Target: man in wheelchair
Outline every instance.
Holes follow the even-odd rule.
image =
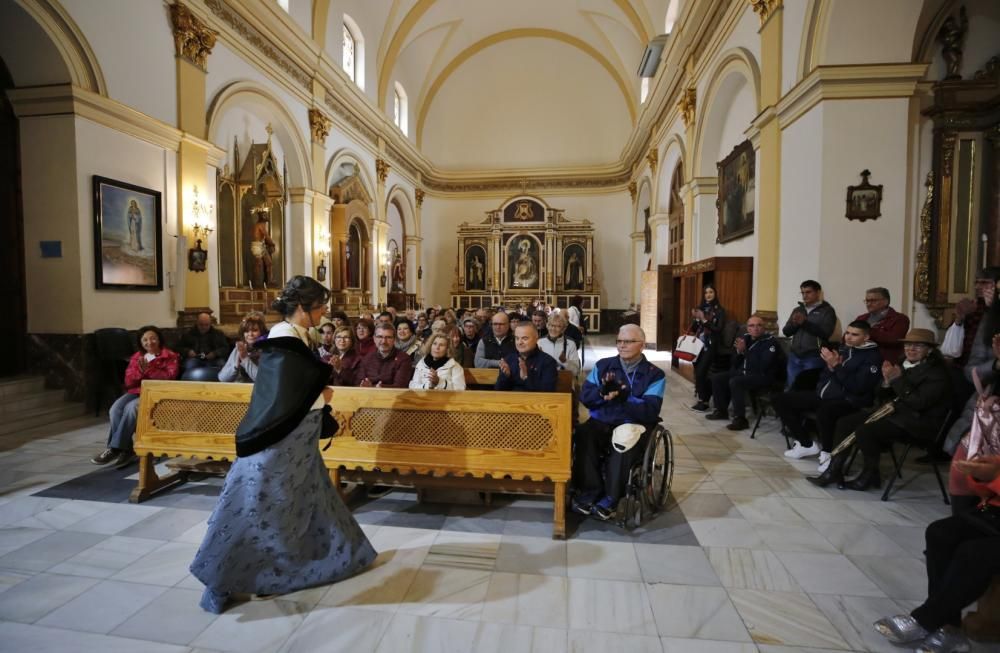
[[[642,353],[646,336],[638,325],[626,324],[619,330],[616,342],[619,356],[600,359],[592,369],[583,386],[580,399],[590,412],[589,420],[577,426],[573,438],[575,452],[572,473],[575,490],[570,506],[578,513],[608,520],[614,516],[616,507],[624,492],[630,469],[642,458],[650,432],[659,423],[665,385],[665,373],[649,362]],[[615,435],[615,428],[626,424],[642,426],[645,431],[636,439],[638,429],[622,429]]]

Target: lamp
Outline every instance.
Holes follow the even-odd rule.
[[[193,190],[194,198],[191,207],[191,214],[194,219],[192,227],[192,232],[196,240],[198,239],[207,240],[210,233],[214,231],[210,226],[211,222],[211,218],[214,208],[211,204],[199,201],[198,194],[198,188],[194,185]]]
[[[318,245],[317,250],[321,258],[321,262],[317,268],[317,280],[323,282],[326,280],[327,268],[325,261],[325,257],[330,254],[330,243],[331,235],[324,229],[320,234],[318,240]]]
[[[389,255],[388,251],[383,251],[380,258],[381,258],[382,268],[380,278],[380,287],[385,288],[387,284],[387,269],[389,262]]]

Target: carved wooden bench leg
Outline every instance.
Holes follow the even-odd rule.
[[[180,471],[161,477],[155,471],[155,460],[153,454],[147,453],[139,458],[139,476],[138,483],[128,498],[131,503],[139,503],[149,498],[154,494],[166,488],[181,484],[187,481],[188,472]]]
[[[1000,641],[1000,576],[995,576],[990,586],[984,594],[977,602],[976,611],[970,612],[966,616],[963,623],[964,628],[968,635],[978,640],[985,641]]]
[[[553,532],[553,539],[565,539],[566,535],[565,524],[566,492],[566,482],[554,482],[554,509]]]
[[[329,476],[333,486],[340,495],[342,500],[346,500],[345,490],[342,486],[341,479],[341,472],[339,468],[329,468]]]

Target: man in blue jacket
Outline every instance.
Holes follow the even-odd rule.
[[[868,321],[856,320],[845,329],[843,336],[844,343],[837,352],[825,347],[820,352],[825,365],[815,391],[793,391],[777,396],[773,403],[776,412],[796,442],[792,449],[786,451],[785,456],[798,459],[819,454],[821,471],[825,471],[833,445],[836,423],[840,418],[872,405],[875,393],[882,380],[881,368],[882,360],[877,343],[870,340],[870,327]],[[816,443],[803,426],[802,413],[815,411],[821,443]]]
[[[555,392],[558,372],[556,360],[540,350],[537,346],[539,335],[533,324],[525,321],[516,328],[513,340],[516,349],[515,353],[507,355],[499,361],[499,371],[494,389],[536,392]]]
[[[582,388],[581,400],[590,412],[590,419],[576,427],[573,438],[575,449],[572,477],[576,493],[570,505],[575,512],[605,520],[611,519],[624,492],[629,470],[643,454],[650,430],[659,422],[665,385],[665,373],[648,361],[642,353],[646,336],[638,325],[626,324],[619,330],[616,342],[619,356],[600,359],[591,370]],[[624,424],[639,424],[647,429],[640,439],[622,453],[611,446],[613,429]]]
[[[736,355],[730,370],[715,373],[711,376],[712,390],[712,397],[716,407],[714,412],[705,416],[708,420],[722,420],[729,419],[729,405],[731,400],[733,409],[731,423],[726,426],[730,430],[743,430],[750,427],[746,416],[746,395],[749,390],[766,388],[773,385],[778,377],[778,366],[782,359],[779,345],[772,335],[765,331],[763,319],[755,314],[746,322],[747,333],[737,338],[734,344]]]

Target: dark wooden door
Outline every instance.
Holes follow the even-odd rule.
[[[10,376],[22,373],[26,370],[27,323],[23,218],[20,190],[20,178],[18,132],[18,122],[5,91],[13,86],[11,78],[2,60],[0,60],[0,305],[6,313],[4,319],[0,319],[0,342],[6,343],[4,356],[0,356],[0,376]]]
[[[657,269],[657,286],[659,295],[657,306],[657,331],[656,336],[657,350],[672,350],[677,340],[675,306],[674,285],[671,265],[659,265]]]

